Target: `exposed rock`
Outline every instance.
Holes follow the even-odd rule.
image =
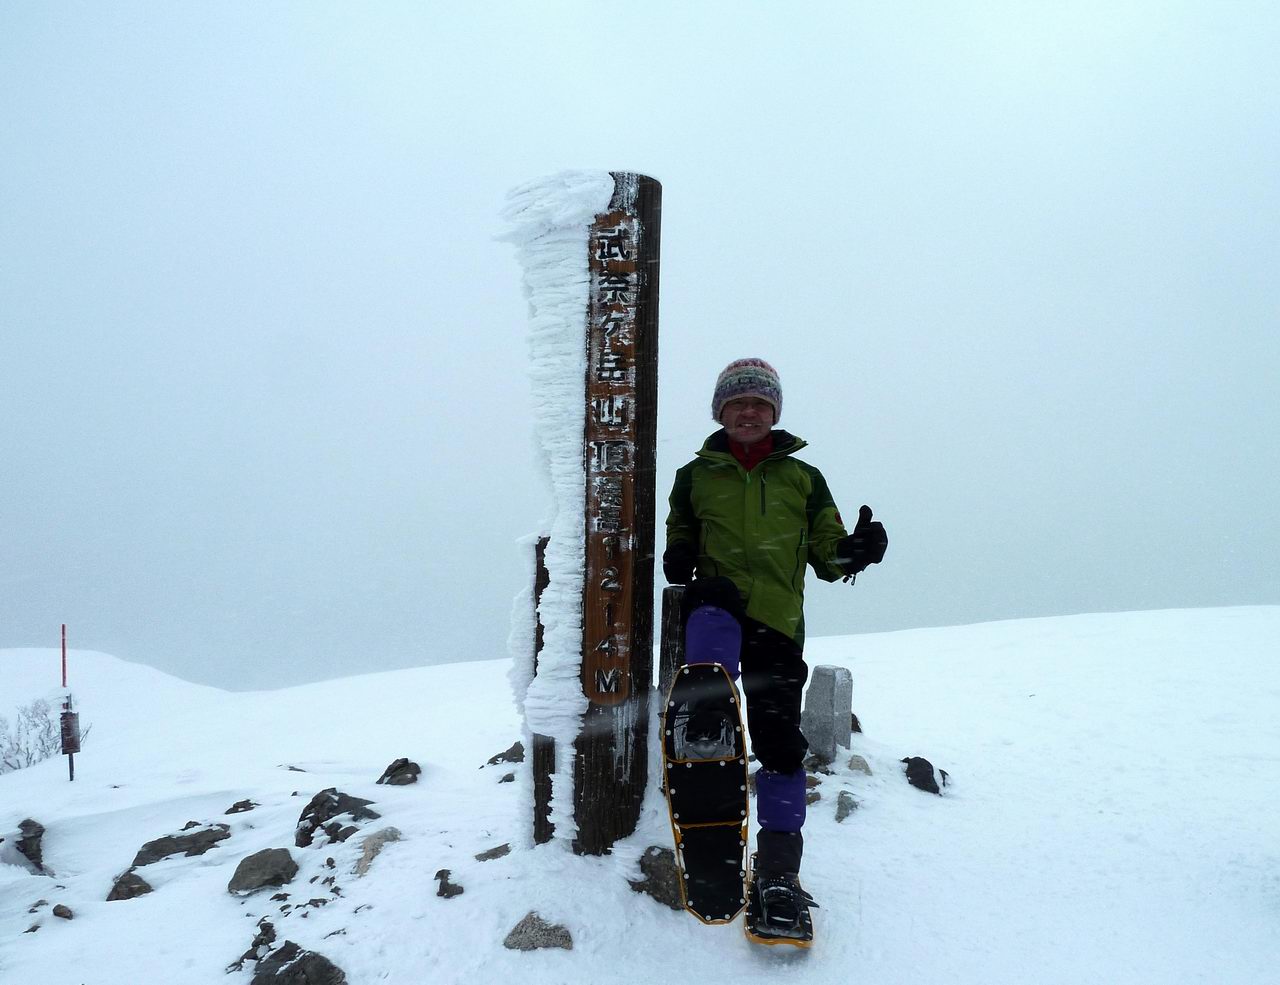
[[[859,719],[856,714],[851,712],[851,733],[856,733],[861,734],[862,730]]]
[[[822,780],[821,776],[810,774],[806,774],[806,789],[812,789],[821,784]]]
[[[829,764],[816,755],[810,755],[803,761],[803,768],[808,772],[812,774],[827,775],[832,775],[833,771],[829,768]]]
[[[62,919],[69,920],[73,919],[74,915],[72,910],[68,907],[62,904],[58,904],[53,907],[52,912],[54,916]]]
[[[505,774],[500,778],[499,783],[507,783],[514,782],[515,778],[515,774],[512,772],[510,772]]]
[[[416,783],[421,772],[421,767],[416,763],[406,758],[398,758],[391,763],[376,782],[380,784],[397,785],[405,785]]]
[[[847,791],[841,791],[838,796],[836,814],[836,820],[838,824],[843,821],[859,807],[859,803],[851,792]]]
[[[192,829],[197,828],[201,826],[201,822],[196,820],[191,820],[184,825],[181,830],[184,831],[188,831]]]
[[[373,861],[387,844],[401,839],[401,832],[396,827],[391,826],[373,833],[364,838],[362,842],[362,854],[355,867],[356,875],[362,877],[367,873]]]
[[[35,933],[40,929],[41,925],[37,922],[29,927],[23,934]]]
[[[148,865],[167,857],[181,853],[189,857],[202,855],[220,842],[230,837],[229,825],[216,824],[207,828],[188,834],[166,836],[146,843],[139,850],[132,863],[133,868]]]
[[[153,892],[153,887],[133,871],[130,870],[118,877],[106,901],[114,901],[131,899]]]
[[[822,795],[820,791],[814,790],[810,790],[806,795],[806,805],[812,805],[818,802],[822,799]]]
[[[859,755],[852,755],[848,763],[848,769],[863,773],[868,776],[872,775],[871,767],[865,758]]]
[[[440,883],[437,893],[437,897],[450,898],[460,895],[464,892],[464,888],[460,885],[450,883],[449,879],[451,873],[449,869],[440,869],[434,876]]]
[[[37,872],[45,873],[42,854],[42,839],[45,832],[44,826],[30,817],[20,822],[19,828],[22,835],[15,844],[17,851],[33,865]]]
[[[933,765],[927,760],[921,757],[907,757],[900,761],[906,765],[906,775],[909,783],[914,786],[927,792],[940,795],[941,791],[936,777]],[[942,786],[946,785],[948,774],[944,771],[939,771],[942,779]]]
[[[242,970],[245,961],[258,961],[267,956],[270,950],[270,946],[276,939],[275,928],[265,916],[257,924],[258,931],[245,953],[225,970],[229,973]]]
[[[295,843],[297,847],[306,847],[312,844],[317,830],[323,828],[333,841],[343,841],[357,830],[353,825],[347,830],[336,824],[328,825],[334,819],[348,814],[353,822],[369,819],[377,819],[382,815],[368,809],[372,802],[364,799],[350,796],[331,787],[317,793],[303,810],[296,829]],[[337,837],[344,829],[348,833],[341,837]]]
[[[285,941],[283,945],[259,961],[257,969],[251,981],[251,985],[346,985],[347,979],[343,971],[322,955],[302,948],[292,941]]]
[[[42,908],[48,905],[48,901],[45,899],[39,899],[26,911],[31,914],[37,913]]]
[[[503,857],[509,854],[511,849],[509,844],[503,844],[473,856],[478,861],[486,861],[495,860]]]
[[[635,891],[649,895],[659,902],[674,910],[682,910],[683,906],[679,882],[679,876],[673,849],[656,846],[649,846],[639,862],[643,880],[629,881],[630,887]]]
[[[251,854],[240,861],[228,885],[228,892],[237,895],[245,895],[267,887],[279,887],[292,881],[297,874],[299,868],[287,848],[270,848]]]
[[[505,751],[495,755],[488,760],[486,765],[497,765],[501,763],[524,763],[525,751],[522,742],[516,741],[510,748]]]
[[[563,926],[549,924],[535,912],[530,912],[512,929],[503,942],[507,949],[526,951],[548,948],[560,948],[572,951],[573,943],[570,932]]]
[[[252,810],[260,805],[248,799],[236,802],[224,813],[228,815],[245,812]]]

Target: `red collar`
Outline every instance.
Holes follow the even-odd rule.
[[[751,471],[774,451],[773,433],[771,432],[762,439],[750,445],[742,445],[732,439],[728,441],[729,449],[735,458],[747,472]]]

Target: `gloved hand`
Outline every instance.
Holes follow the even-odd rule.
[[[864,505],[860,508],[858,520],[852,533],[837,542],[835,561],[849,576],[854,576],[864,570],[868,565],[882,561],[887,547],[887,536],[881,521],[872,521],[873,511],[869,506]]]
[[[669,544],[663,556],[663,572],[668,583],[687,585],[692,582],[697,560],[697,554],[693,544],[686,541],[679,541]]]

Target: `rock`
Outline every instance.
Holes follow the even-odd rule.
[[[801,729],[814,755],[826,764],[835,760],[837,746],[850,747],[851,712],[853,688],[851,672],[846,668],[829,665],[820,665],[814,668],[809,686],[806,691],[801,721]]]
[[[392,826],[373,833],[364,838],[362,842],[362,855],[356,864],[355,871],[356,875],[362,877],[366,875],[373,861],[385,846],[386,844],[401,840],[401,832],[396,828]]]
[[[264,916],[257,924],[258,931],[245,953],[225,970],[229,973],[242,970],[245,961],[258,961],[267,956],[271,945],[276,941],[276,934],[274,926]]]
[[[856,714],[851,712],[851,733],[862,734],[862,728],[859,720]]]
[[[184,825],[181,830],[184,831],[188,831],[201,826],[201,822],[195,820],[191,820]]]
[[[45,873],[42,854],[42,839],[46,829],[38,821],[28,818],[20,822],[19,827],[21,836],[15,844],[17,851],[33,865],[37,872]]]
[[[269,848],[247,856],[240,861],[227,887],[229,893],[236,895],[246,895],[267,887],[275,888],[290,883],[297,874],[299,868],[287,848]]]
[[[48,901],[45,899],[39,899],[26,911],[31,914],[37,913],[42,908],[48,905]]]
[[[131,899],[154,892],[153,887],[133,871],[129,870],[116,879],[115,883],[106,901],[114,901]]]
[[[503,844],[491,849],[478,854],[473,857],[478,861],[486,861],[495,860],[503,857],[509,854],[511,849],[509,844]]]
[[[509,783],[514,782],[515,778],[515,774],[512,772],[510,772],[505,774],[500,778],[499,783]]]
[[[32,925],[23,932],[24,934],[35,933],[40,929],[41,925],[37,922]]]
[[[421,767],[416,763],[406,758],[398,758],[391,763],[376,782],[380,784],[397,785],[405,785],[416,783],[421,772]]]
[[[250,985],[346,985],[347,980],[345,973],[328,959],[318,953],[306,950],[290,940],[286,942],[259,962]]]
[[[228,815],[245,812],[252,810],[260,805],[248,799],[236,802],[224,813]]]
[[[679,876],[673,849],[657,846],[649,846],[641,858],[639,864],[643,879],[636,881],[629,880],[629,884],[633,891],[644,893],[672,909],[678,911],[683,909],[682,898],[679,883]]]
[[[295,841],[296,847],[306,847],[312,844],[316,832],[335,818],[349,814],[352,821],[380,818],[380,814],[368,808],[373,802],[342,793],[331,787],[317,793],[303,810],[296,829]],[[323,828],[332,840],[342,841],[357,829],[351,827],[343,838],[334,836],[345,829],[335,824]]]
[[[147,843],[140,848],[133,861],[131,867],[135,868],[151,864],[164,858],[181,853],[189,857],[202,855],[222,841],[230,837],[230,828],[224,824],[215,824],[205,829],[188,834],[166,836]]]
[[[809,773],[821,775],[832,775],[833,771],[829,767],[829,763],[822,760],[819,756],[811,754],[803,762],[803,768]]]
[[[818,802],[822,799],[822,793],[816,790],[810,790],[806,795],[806,805],[812,805]]]
[[[560,948],[572,951],[573,943],[570,932],[563,926],[549,924],[535,912],[530,912],[512,929],[503,942],[507,949],[526,951],[549,948]]]
[[[464,892],[464,888],[460,885],[450,883],[449,878],[451,873],[449,869],[440,869],[434,877],[440,882],[437,893],[437,896],[448,899],[460,895]]]
[[[859,772],[869,776],[872,775],[871,767],[865,758],[859,755],[852,755],[848,763],[848,769]]]
[[[841,791],[838,796],[836,812],[836,823],[842,822],[860,806],[859,803],[851,792],[847,791]]]
[[[821,776],[812,774],[808,774],[806,777],[806,789],[812,789],[820,785],[822,781]]]
[[[906,766],[906,775],[909,783],[918,788],[937,795],[941,794],[933,766],[929,761],[921,757],[908,757],[901,760]],[[939,771],[942,779],[942,786],[946,785],[948,774],[944,771]]]
[[[525,751],[523,745],[520,741],[516,741],[509,749],[492,757],[488,760],[486,765],[497,765],[501,763],[524,763]]]
[[[58,904],[53,907],[52,912],[54,916],[62,919],[69,920],[73,919],[74,915],[72,910],[68,907],[62,904]]]

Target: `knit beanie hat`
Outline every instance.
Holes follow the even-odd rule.
[[[719,422],[725,404],[733,399],[746,396],[757,397],[771,404],[774,409],[774,424],[780,417],[782,406],[782,393],[778,373],[768,362],[758,358],[746,358],[733,361],[718,375],[712,402],[713,419]]]

